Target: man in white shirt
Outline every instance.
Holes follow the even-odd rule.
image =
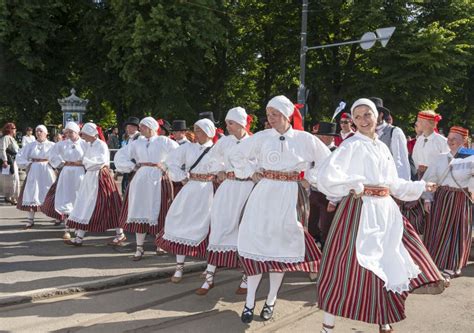
[[[388,123],[387,121],[390,116],[390,110],[384,107],[382,98],[372,97],[369,99],[372,100],[376,106],[379,113],[377,123],[376,131],[379,139],[387,145],[394,159],[397,170],[398,177],[406,180],[410,180],[410,166],[408,156],[408,152],[406,136],[401,129]]]

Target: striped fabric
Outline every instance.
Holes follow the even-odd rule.
[[[409,292],[399,294],[388,291],[384,288],[384,282],[373,273],[358,264],[355,247],[362,204],[362,199],[355,199],[352,195],[344,198],[341,202],[337,210],[325,245],[318,284],[319,292],[319,307],[326,312],[351,319],[377,324],[387,324],[400,321],[405,318],[404,304]],[[403,244],[421,271],[417,278],[411,280],[410,286],[414,289],[432,283],[441,283],[443,279],[422,243],[414,228],[404,218],[404,225]]]
[[[426,225],[424,242],[429,252],[439,269],[443,270],[446,269],[455,271],[466,266],[470,252],[472,240],[472,205],[466,195],[460,190],[449,188],[446,186],[441,186],[435,193],[431,214],[431,218]]]
[[[219,267],[236,268],[240,267],[239,258],[237,251],[230,251],[222,252],[212,251],[208,251],[207,256],[207,260],[208,264],[213,265]]]
[[[267,272],[293,272],[297,271],[310,272],[317,272],[318,270],[321,258],[321,253],[312,236],[305,230],[304,234],[305,242],[305,261],[296,263],[288,263],[273,261],[267,261],[263,262],[254,260],[248,258],[240,257],[240,262],[243,267],[245,274],[249,276],[261,274]]]
[[[47,216],[54,219],[59,220],[60,220],[66,217],[59,213],[55,210],[55,195],[56,191],[57,183],[59,179],[59,175],[56,180],[52,185],[46,195],[43,203],[41,207],[41,211]]]
[[[127,223],[128,207],[128,192],[129,188],[127,188],[125,196],[123,205],[120,216],[120,225],[125,231],[137,233],[148,233],[152,235],[157,235],[163,230],[165,222],[166,215],[168,211],[173,199],[173,185],[168,176],[164,175],[161,181],[161,201],[160,212],[158,216],[158,224],[152,226],[147,223]]]
[[[200,258],[206,258],[206,251],[208,244],[208,237],[196,246],[192,246],[178,243],[167,240],[162,237],[164,232],[163,229],[157,237],[155,241],[156,246],[162,249],[171,254],[178,255],[182,255]]]
[[[425,222],[428,218],[425,213],[423,207],[422,201],[418,200],[415,202],[404,202],[399,200],[395,200],[399,206],[401,213],[412,225],[419,235],[423,235],[425,227]]]
[[[119,189],[112,176],[111,176],[108,168],[105,167],[101,169],[99,174],[98,195],[95,207],[90,220],[88,224],[83,224],[67,219],[67,227],[92,232],[102,232],[119,227],[120,212],[122,207],[122,202]]]

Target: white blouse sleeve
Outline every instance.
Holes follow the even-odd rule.
[[[399,177],[406,180],[410,180],[411,176],[410,172],[410,168],[408,156],[407,140],[403,132],[399,127],[395,127],[393,131],[393,135],[391,143],[391,151],[393,156],[397,171]]]
[[[318,138],[311,134],[311,140],[308,142],[306,151],[309,153],[310,162],[306,170],[305,169],[305,174],[304,178],[313,186],[317,187],[317,173],[321,166],[331,153],[328,147],[323,143]]]
[[[118,150],[114,157],[114,164],[118,172],[123,173],[129,173],[133,171],[136,165],[132,160],[136,159],[134,155],[134,142],[131,143],[123,147]]]
[[[329,197],[342,197],[347,196],[352,189],[357,193],[361,193],[363,190],[363,185],[366,178],[362,175],[350,175],[350,169],[353,155],[357,153],[357,142],[353,142],[350,144],[343,144],[336,149],[326,160],[319,169],[317,175],[317,189]]]
[[[444,171],[440,170],[440,165],[444,165],[443,164],[441,160],[442,158],[446,158],[446,156],[440,154],[436,159],[434,164],[433,162],[429,168],[428,168],[424,174],[422,179],[426,182],[440,183],[442,175],[440,174]],[[434,194],[430,192],[424,192],[422,195],[422,199],[424,199],[424,201],[433,201]]]
[[[217,142],[209,152],[209,165],[208,169],[210,174],[216,174],[220,171],[224,171],[225,169],[225,148],[227,140],[223,138],[217,141]]]
[[[168,174],[173,182],[177,182],[185,180],[188,176],[186,171],[182,170],[182,166],[186,163],[186,147],[192,144],[185,144],[180,146],[172,151],[170,153],[167,157],[165,163],[168,169]]]
[[[229,159],[234,171],[237,178],[243,178],[241,179],[249,178],[256,172],[258,171],[258,156],[260,152],[261,145],[261,141],[266,132],[258,132],[249,138],[241,142],[236,149],[233,149],[231,154],[229,155]]]
[[[64,143],[63,142],[59,142],[55,144],[54,145],[49,152],[49,161],[50,165],[54,168],[58,168],[65,162],[63,158],[62,157],[62,151],[64,147]]]
[[[93,146],[88,148],[92,154],[86,154],[83,159],[83,163],[86,170],[90,171],[94,171],[99,170],[104,166],[108,166],[110,162],[110,155],[108,147],[105,143],[103,144],[99,144],[93,147]],[[93,156],[86,156],[91,155]]]
[[[20,168],[24,168],[28,167],[31,163],[32,162],[28,159],[30,158],[31,150],[35,147],[35,143],[29,143],[21,149],[19,151],[17,155],[16,156],[16,162],[17,164]]]

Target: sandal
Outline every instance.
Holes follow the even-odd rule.
[[[76,236],[76,238],[74,239],[65,240],[64,243],[68,245],[72,245],[78,247],[82,246],[82,242],[83,238]]]
[[[266,321],[272,318],[274,310],[275,304],[271,305],[269,305],[265,302],[264,306],[260,314],[260,317],[265,321]]]
[[[200,296],[202,296],[206,295],[209,291],[211,289],[214,287],[214,277],[215,273],[210,271],[207,271],[205,279],[209,287],[208,288],[204,288],[202,287],[198,289],[197,289],[195,293]]]
[[[184,270],[184,262],[182,263],[177,263],[175,271],[175,275],[176,273],[177,272],[183,272]],[[181,276],[177,276],[173,275],[171,278],[171,282],[174,283],[179,283],[182,279],[182,274]]]
[[[167,252],[164,250],[158,247],[157,247],[156,251],[156,255],[159,256],[165,255]]]
[[[323,323],[322,326],[323,326],[321,331],[319,332],[322,333],[330,333],[335,327],[335,325],[328,325]]]
[[[245,304],[243,311],[241,315],[241,321],[246,324],[248,324],[252,322],[253,321],[254,311],[255,306],[252,308],[248,308]]]
[[[383,329],[381,325],[379,325],[379,333],[389,333],[394,332],[394,331],[391,325],[389,323],[389,329]]]
[[[241,281],[238,288],[235,293],[235,294],[239,295],[243,295],[247,294],[247,288],[244,288],[240,286],[244,283],[247,284],[247,276],[244,274],[242,277]]]
[[[117,234],[115,238],[108,243],[108,245],[115,246],[119,246],[123,245],[123,244],[127,239],[124,233],[122,233],[118,235]]]
[[[142,246],[137,246],[137,250],[133,257],[132,258],[133,261],[140,261],[142,258],[144,254],[144,250]]]
[[[25,230],[27,230],[31,229],[34,225],[34,220],[29,218],[26,220],[28,220],[27,224],[24,227]]]

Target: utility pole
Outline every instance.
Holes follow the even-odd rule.
[[[307,113],[306,97],[307,97],[305,82],[306,57],[307,45],[306,47],[307,39],[307,24],[308,4],[308,0],[303,0],[302,9],[302,16],[301,37],[300,60],[300,76],[299,78],[300,84],[298,88],[297,99],[298,104],[302,104],[305,106],[301,110],[302,115],[303,119],[303,126],[304,124],[304,119]]]

